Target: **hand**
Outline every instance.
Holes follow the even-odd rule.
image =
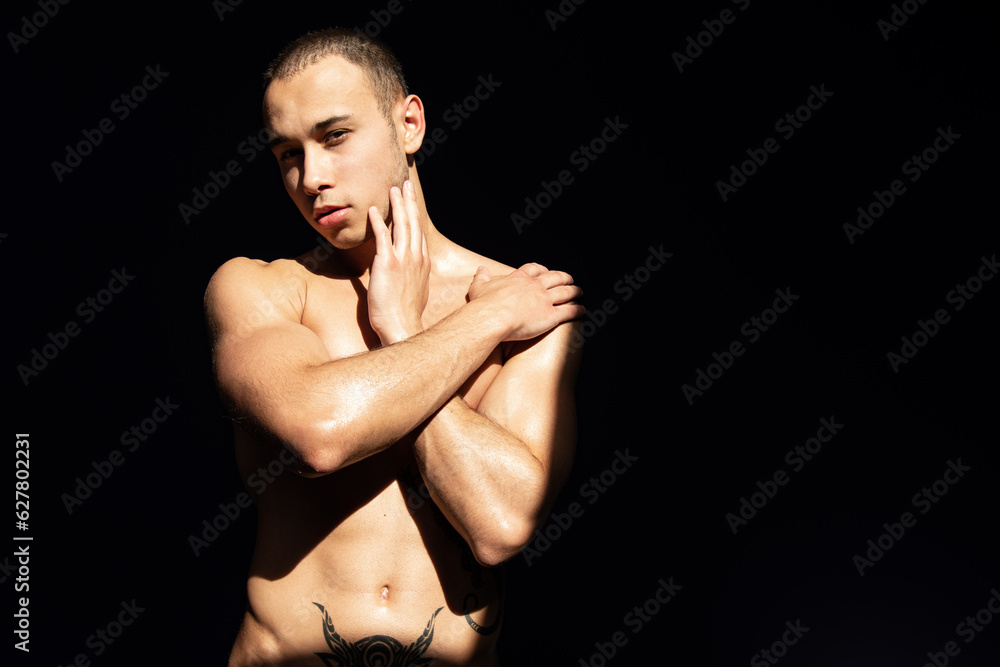
[[[572,301],[582,295],[582,290],[573,284],[572,276],[562,271],[551,271],[539,264],[529,263],[503,277],[493,279],[487,267],[480,266],[474,276],[469,289],[469,300],[487,300],[495,310],[506,318],[506,333],[504,340],[511,341],[531,339],[548,331],[559,324],[582,316],[585,311],[584,307]]]
[[[369,217],[376,242],[376,254],[372,264],[368,292],[369,321],[384,345],[395,343],[423,331],[421,316],[428,299],[430,260],[426,241],[421,228],[415,193],[411,181],[405,181],[403,192],[396,187],[389,189],[393,226],[391,234],[376,207],[369,208]]]

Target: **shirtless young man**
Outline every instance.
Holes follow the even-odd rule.
[[[248,607],[229,665],[494,665],[504,596],[498,566],[531,540],[570,470],[576,436],[573,389],[579,359],[569,344],[573,321],[584,313],[570,275],[530,263],[515,270],[458,246],[438,232],[428,215],[414,160],[426,130],[423,102],[408,92],[394,59],[367,39],[346,31],[324,31],[293,43],[272,66],[264,103],[267,126],[286,189],[305,219],[333,248],[271,263],[238,257],[221,266],[207,287],[206,306],[218,384],[236,422],[236,454],[242,477],[279,459],[296,472],[276,476],[257,497],[259,532],[248,579]],[[452,224],[475,224],[474,211]]]

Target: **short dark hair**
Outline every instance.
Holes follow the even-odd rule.
[[[392,110],[399,97],[408,95],[408,89],[401,65],[387,46],[361,32],[342,28],[331,28],[325,30],[309,32],[287,45],[270,64],[264,74],[264,87],[265,91],[272,81],[291,79],[311,65],[330,55],[337,55],[361,68],[370,83],[380,109],[384,116],[391,121]]]

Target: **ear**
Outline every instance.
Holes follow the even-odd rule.
[[[421,146],[426,129],[426,124],[423,104],[419,97],[411,94],[401,102],[401,119],[403,134],[403,147],[406,154],[411,155],[416,153]]]

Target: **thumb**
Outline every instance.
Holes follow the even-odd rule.
[[[468,299],[473,299],[480,295],[483,285],[489,281],[491,277],[489,269],[484,266],[479,266],[476,271],[470,284],[468,291]]]
[[[489,270],[486,266],[479,266],[473,278],[473,282],[488,282],[491,278],[491,274]]]

